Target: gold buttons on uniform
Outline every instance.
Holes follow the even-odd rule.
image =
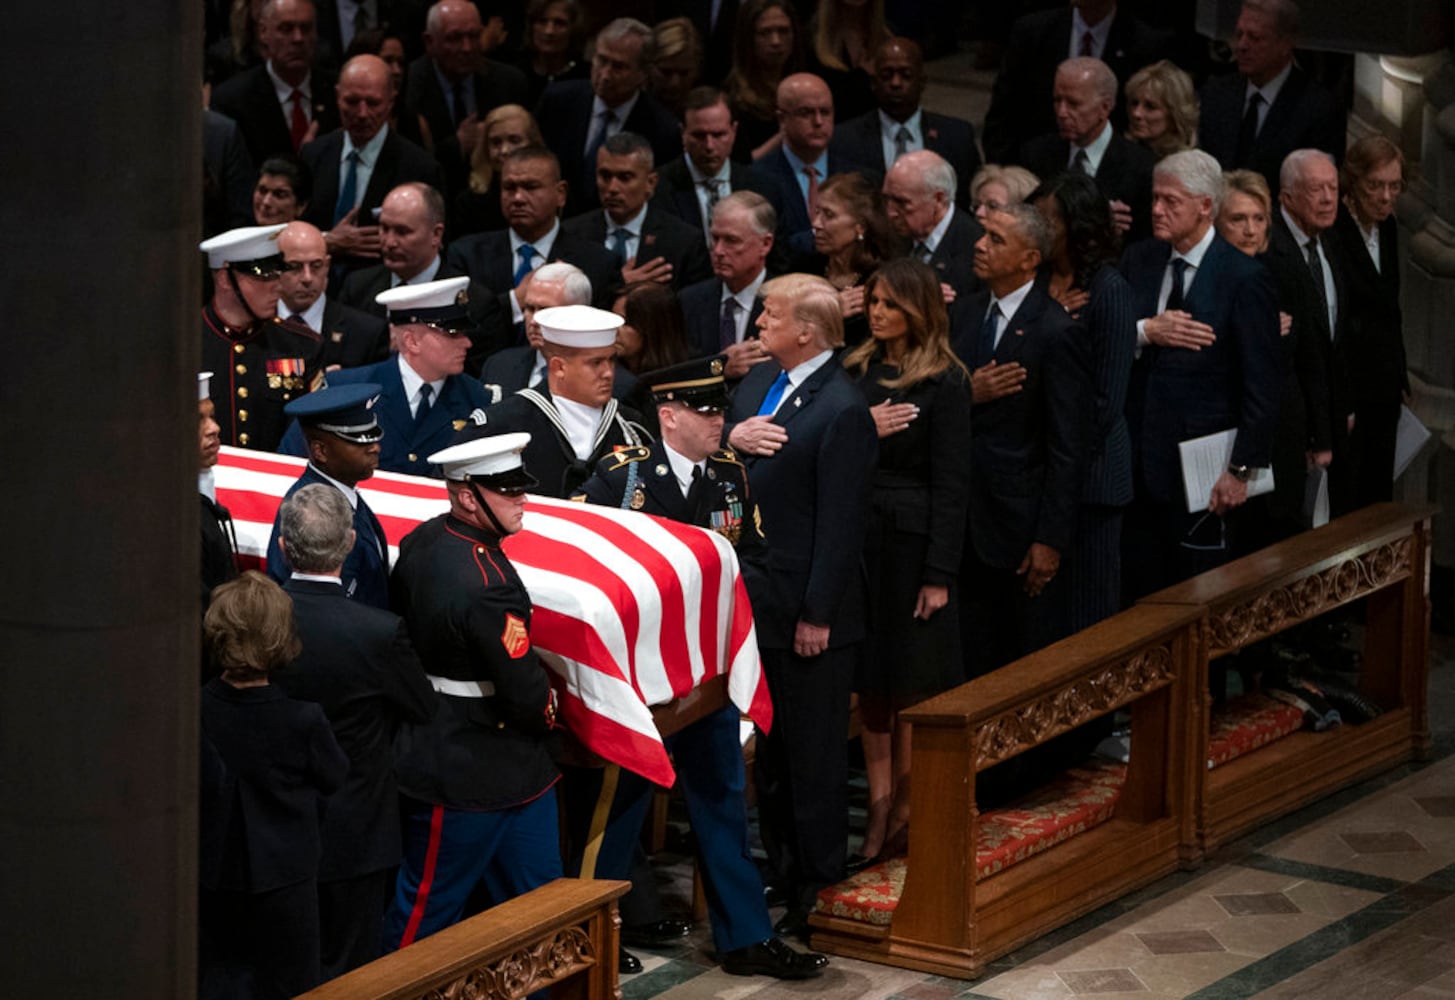
[[[249,443],[249,435],[246,433],[241,433],[238,437],[238,441],[240,445],[245,446]]]
[[[239,387],[237,393],[240,398],[248,398],[248,391],[247,387]]]
[[[245,345],[241,344],[235,344],[234,349],[235,353],[239,354],[243,353],[245,349]]]
[[[238,419],[243,422],[247,421],[248,417],[248,412],[245,410],[238,410]]]
[[[247,367],[239,363],[235,368],[236,373],[239,375],[245,375],[247,372]]]
[[[417,455],[414,453],[410,453],[408,456],[408,460],[412,463],[418,461]]]
[[[481,546],[477,546],[476,550],[477,554],[485,554],[485,549]]]

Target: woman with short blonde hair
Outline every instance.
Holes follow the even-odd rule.
[[[1138,70],[1124,85],[1129,124],[1127,138],[1140,143],[1159,157],[1196,147],[1199,118],[1199,108],[1191,77],[1173,63],[1164,59]]]

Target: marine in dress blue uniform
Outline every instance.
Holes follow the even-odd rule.
[[[285,500],[307,484],[326,483],[338,489],[351,504],[356,541],[342,568],[341,583],[346,597],[383,609],[389,608],[388,581],[389,567],[388,542],[381,524],[356,488],[358,483],[372,477],[377,467],[383,433],[373,412],[381,391],[378,384],[363,383],[321,389],[289,404],[284,412],[298,421],[309,452],[309,467],[288,490]],[[276,515],[267,552],[266,573],[281,585],[287,582],[292,571],[278,544],[280,526]]]

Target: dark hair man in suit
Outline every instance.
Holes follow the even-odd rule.
[[[285,267],[280,278],[279,314],[302,322],[322,337],[321,364],[325,367],[355,367],[383,359],[389,352],[388,325],[383,319],[347,305],[325,294],[331,260],[322,233],[309,223],[294,220],[278,236],[278,248],[283,253]]]
[[[847,851],[846,756],[844,750],[854,663],[864,636],[867,590],[859,545],[844,540],[862,538],[868,511],[868,482],[877,457],[877,434],[866,401],[833,355],[843,342],[842,316],[836,291],[824,278],[796,273],[767,282],[758,324],[762,346],[771,358],[751,371],[734,394],[728,416],[727,441],[742,458],[755,491],[771,555],[765,588],[771,598],[754,606],[764,670],[776,711],[772,732],[759,734],[756,776],[762,840],[767,850],[771,881],[786,892],[788,912],[775,928],[782,934],[804,934],[817,892],[842,878]]]
[[[354,516],[344,495],[327,483],[315,482],[292,493],[281,505],[275,533],[293,571],[279,574],[292,603],[303,652],[272,678],[290,697],[320,703],[351,765],[343,786],[329,798],[321,829],[322,849],[318,883],[321,957],[324,979],[336,977],[380,956],[383,916],[402,849],[393,753],[394,735],[402,722],[424,723],[435,713],[436,699],[401,619],[387,611],[348,600],[341,579],[345,560],[355,547]]]

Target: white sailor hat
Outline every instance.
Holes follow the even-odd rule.
[[[428,456],[428,463],[440,465],[443,476],[449,480],[477,483],[489,490],[510,495],[522,494],[538,485],[538,481],[526,471],[521,454],[531,439],[530,433],[518,432],[475,437]]]
[[[199,249],[208,254],[210,268],[215,270],[229,265],[242,266],[260,277],[274,276],[282,271],[283,259],[277,244],[278,234],[285,228],[285,224],[237,228],[214,236],[199,244]]]
[[[210,380],[214,373],[210,371],[205,372],[199,372],[197,375],[198,397],[198,402],[207,401],[210,397]]]
[[[616,343],[618,329],[624,324],[625,320],[614,313],[584,305],[569,305],[544,309],[536,313],[535,317],[545,341],[562,346],[577,348],[598,348],[611,346]]]
[[[469,276],[460,276],[411,285],[402,285],[380,292],[374,300],[387,309],[391,324],[400,325],[420,324],[434,327],[442,332],[453,333],[467,330],[471,325],[467,309]]]

